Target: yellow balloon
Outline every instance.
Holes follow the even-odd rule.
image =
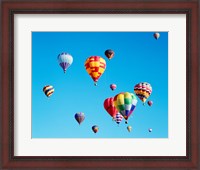
[[[90,57],[86,60],[84,66],[85,64],[85,68],[87,72],[91,77],[93,80],[96,86],[98,80],[104,72],[106,68],[106,62],[102,57],[98,56],[92,56]]]

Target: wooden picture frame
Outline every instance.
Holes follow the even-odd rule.
[[[141,168],[154,169],[158,168],[171,169],[189,169],[194,170],[200,169],[200,135],[199,104],[198,106],[199,98],[199,51],[198,47],[199,43],[199,1],[195,0],[187,1],[183,0],[175,1],[163,1],[159,0],[155,1],[142,1],[130,0],[124,1],[120,0],[116,1],[112,0],[108,1],[92,1],[88,0],[83,2],[79,1],[75,1],[61,0],[62,1],[50,0],[37,1],[31,0],[23,1],[3,0],[1,2],[1,85],[0,101],[1,107],[1,116],[0,120],[1,132],[1,158],[0,165],[1,169],[44,168],[62,168],[71,169],[75,168],[80,169],[115,169],[136,169]],[[186,39],[187,41],[186,50],[186,89],[187,87],[186,96],[186,114],[186,140],[187,142],[186,147],[187,156],[132,156],[114,156],[88,156],[84,157],[78,156],[73,157],[67,156],[14,156],[14,86],[14,14],[186,14],[187,18]]]

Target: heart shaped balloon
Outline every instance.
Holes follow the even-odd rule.
[[[112,97],[105,99],[104,103],[104,107],[106,111],[110,114],[110,116],[114,118],[115,116],[118,112],[114,105],[114,98]]]

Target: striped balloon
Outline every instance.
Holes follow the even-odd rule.
[[[80,112],[76,113],[74,117],[75,117],[76,121],[80,124],[84,121],[85,117],[84,113],[83,112]]]
[[[114,98],[114,104],[118,111],[125,119],[126,120],[128,120],[129,117],[133,112],[137,104],[137,99],[135,95],[133,93],[125,92],[126,93],[121,93],[117,94]]]
[[[73,60],[72,56],[68,53],[62,52],[64,53],[59,54],[57,58],[60,66],[61,66],[64,72],[65,73],[68,67],[72,64]]]
[[[43,87],[43,91],[47,97],[49,97],[54,93],[54,89],[53,86],[49,85],[45,85],[47,86]]]
[[[151,94],[152,92],[152,88],[150,84],[146,82],[142,82],[137,84],[134,86],[134,91],[135,93],[140,99],[143,103],[144,104],[147,99]]]
[[[114,117],[115,122],[118,124],[123,120],[123,116],[119,113],[117,113]]]
[[[106,61],[102,58],[99,56],[92,56],[88,58],[85,62],[85,68],[88,73],[94,81],[94,84],[97,85],[97,82],[98,80],[104,72],[106,68]]]

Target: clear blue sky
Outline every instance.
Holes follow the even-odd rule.
[[[168,138],[168,32],[160,32],[160,37],[157,41],[153,36],[153,32],[32,32],[32,138]],[[120,92],[129,92],[133,93],[134,85],[140,82],[147,82],[151,84],[153,91],[151,95],[148,99],[154,102],[152,108],[147,105],[143,106],[141,101],[138,97],[138,102],[135,110],[126,125],[124,120],[118,125],[105,110],[103,106],[104,100],[109,97],[113,97]],[[85,70],[84,64],[86,59],[93,55],[97,55],[102,57],[106,60],[107,66],[105,72],[100,78],[96,87],[92,79]],[[57,56],[62,52],[70,53],[73,57],[73,62],[64,75],[62,68],[58,65]],[[46,97],[42,90],[45,85],[52,85],[55,89],[54,94],[49,98]],[[76,112],[84,112],[85,116],[84,122],[79,126],[74,117]],[[105,57],[104,52],[107,48],[115,51],[115,55],[110,61]],[[99,125],[99,131],[95,134],[91,129],[93,125]],[[114,92],[109,87],[111,83],[117,84],[117,88]],[[128,125],[132,126],[132,131],[130,132],[126,129]],[[153,128],[152,133],[148,132],[148,128]]]

